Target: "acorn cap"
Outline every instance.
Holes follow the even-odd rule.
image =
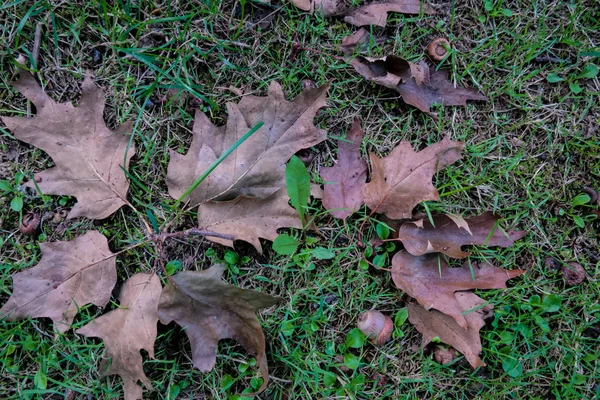
[[[437,61],[441,61],[447,56],[448,50],[451,46],[448,40],[444,38],[435,38],[429,45],[427,50],[429,55],[433,60]]]

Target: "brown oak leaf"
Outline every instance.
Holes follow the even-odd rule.
[[[418,301],[427,310],[433,308],[455,319],[459,326],[466,328],[468,323],[462,313],[464,311],[454,297],[455,292],[473,289],[497,289],[506,288],[506,280],[522,275],[526,271],[516,270],[507,270],[495,267],[487,263],[471,264],[466,263],[462,268],[451,268],[442,256],[437,254],[415,257],[404,251],[400,251],[392,258],[392,278],[396,286]]]
[[[340,48],[343,53],[348,55],[353,54],[357,47],[359,50],[366,46],[372,40],[377,44],[381,44],[385,42],[388,38],[387,36],[377,36],[371,35],[369,31],[364,28],[362,28],[354,33],[343,38],[341,43]]]
[[[120,306],[106,314],[94,320],[75,332],[90,337],[98,337],[104,340],[106,351],[106,358],[102,360],[100,370],[103,376],[118,374],[124,381],[124,400],[142,400],[142,387],[136,383],[140,380],[148,390],[153,390],[151,383],[143,371],[141,349],[146,350],[150,358],[154,358],[154,345],[157,335],[157,323],[158,319],[157,310],[162,289],[160,280],[156,274],[139,273],[126,280],[119,294]]]
[[[493,306],[471,292],[457,292],[454,296],[454,300],[459,306],[466,322],[466,327],[459,326],[456,321],[449,316],[435,310],[428,310],[417,304],[409,303],[407,308],[409,313],[408,319],[423,336],[423,346],[427,346],[436,336],[444,343],[448,344],[463,354],[474,369],[486,365],[478,356],[482,349],[479,331],[485,324],[484,320],[492,315]]]
[[[99,307],[104,307],[108,302],[117,278],[114,254],[109,250],[106,238],[98,231],[90,231],[84,235],[73,240],[45,243],[40,243],[42,258],[36,266],[21,272],[12,274],[13,284],[13,294],[0,310],[0,316],[5,316],[9,320],[24,318],[48,317],[52,320],[57,331],[63,333],[68,330],[79,308],[91,303]]]
[[[466,220],[457,215],[439,215],[433,217],[434,227],[428,219],[406,222],[399,229],[399,238],[408,252],[415,256],[419,256],[428,253],[441,252],[449,256],[457,258],[464,258],[470,254],[461,250],[461,246],[468,245],[481,245],[507,247],[511,246],[515,241],[525,236],[526,231],[512,231],[504,232],[497,224],[499,217],[490,212],[485,212],[481,215]]]
[[[365,133],[360,129],[360,120],[356,118],[347,136],[347,141],[339,141],[338,148],[338,160],[335,166],[321,169],[321,176],[324,182],[324,191],[323,204],[333,216],[340,219],[344,219],[360,208],[364,203],[364,199],[362,191],[366,183],[367,171],[367,166],[365,161],[361,158],[360,145]]]
[[[380,59],[367,58],[359,56],[349,62],[361,76],[368,80],[397,91],[405,102],[435,117],[437,115],[431,112],[432,104],[440,104],[446,106],[466,106],[468,100],[487,100],[486,96],[480,95],[476,89],[457,87],[448,80],[448,75],[446,71],[435,71],[431,73],[427,64],[423,62],[416,64],[395,56],[391,55]]]
[[[179,198],[210,165],[258,122],[263,121],[264,125],[226,158],[190,195],[191,204],[196,205],[209,200],[230,200],[240,196],[266,199],[285,185],[285,163],[299,150],[313,146],[326,139],[326,131],[315,127],[313,120],[318,110],[326,105],[326,95],[329,83],[318,88],[305,90],[292,101],[287,101],[279,84],[272,82],[269,88],[267,97],[245,96],[238,104],[228,103],[228,121],[226,126],[215,127],[203,113],[197,111],[193,131],[194,135],[190,149],[185,156],[171,150],[171,159],[168,166],[167,183],[170,195],[174,198]]]
[[[164,325],[174,321],[184,329],[189,339],[192,350],[194,367],[203,372],[209,372],[215,365],[218,340],[230,338],[237,341],[250,353],[255,355],[263,380],[263,384],[259,391],[265,390],[268,380],[268,369],[265,353],[265,338],[256,315],[257,310],[275,305],[282,299],[255,291],[243,289],[224,283],[221,278],[224,271],[224,265],[215,265],[205,271],[185,271],[172,276],[172,282],[165,287],[161,296],[158,311],[159,318]]]
[[[129,161],[135,152],[133,145],[128,148],[129,138],[125,133],[131,130],[132,124],[128,122],[112,132],[103,121],[104,93],[87,75],[82,83],[82,98],[77,108],[70,103],[56,103],[45,93],[30,73],[22,70],[19,80],[13,83],[14,87],[35,105],[37,113],[33,118],[15,117],[1,117],[3,121],[16,138],[39,148],[49,154],[56,165],[35,175],[35,182],[28,182],[27,187],[39,187],[41,193],[73,196],[77,198],[77,202],[66,218],[85,217],[92,219],[103,219],[109,216],[122,206],[128,204],[126,198],[129,184],[121,167],[128,168]]]
[[[366,204],[371,210],[384,214],[393,219],[400,219],[411,218],[413,208],[421,202],[429,200],[439,200],[439,195],[432,183],[432,177],[438,171],[460,159],[460,154],[464,144],[460,142],[453,142],[447,137],[440,142],[431,145],[419,152],[415,152],[408,141],[403,141],[386,157],[380,158],[372,154],[370,155],[372,170],[370,182],[365,185],[363,192]]]

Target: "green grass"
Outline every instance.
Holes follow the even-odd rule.
[[[495,2],[487,8],[480,2],[444,2],[439,16],[390,16],[387,29],[373,28],[373,33],[389,35],[391,41],[365,51],[372,57],[394,54],[417,61],[432,38],[446,36],[455,52],[443,65],[457,82],[478,87],[491,101],[462,107],[438,108],[438,121],[399,101],[395,93],[363,81],[342,59],[338,47],[342,37],[357,30],[339,20],[306,15],[287,3],[262,8],[258,3],[206,0],[199,2],[7,2],[0,9],[0,115],[26,114],[27,101],[9,86],[16,77],[13,56],[31,51],[36,23],[44,26],[38,77],[54,100],[78,102],[80,78],[89,70],[107,93],[106,121],[112,127],[127,120],[137,121],[133,140],[138,151],[128,172],[142,185],[132,183],[128,197],[144,218],[150,208],[159,225],[176,216],[173,231],[194,226],[194,212],[177,215],[163,204],[172,204],[165,183],[169,149],[187,151],[195,107],[174,101],[157,104],[170,88],[182,89],[202,100],[200,107],[216,124],[226,123],[226,102],[239,100],[229,85],[263,96],[270,81],[278,80],[290,99],[299,93],[306,78],[321,84],[333,79],[327,107],[316,119],[318,126],[328,130],[330,138],[344,136],[355,116],[360,116],[367,134],[363,151],[385,155],[404,138],[420,149],[447,136],[467,142],[463,160],[439,173],[435,180],[442,201],[426,203],[430,212],[452,212],[472,216],[489,209],[505,217],[505,226],[528,230],[528,235],[509,249],[476,248],[472,257],[492,261],[497,267],[526,269],[529,273],[512,281],[510,289],[477,293],[495,306],[495,319],[482,330],[483,359],[488,365],[473,372],[463,359],[442,367],[420,348],[421,335],[407,322],[397,328],[394,340],[379,348],[366,343],[358,349],[346,349],[346,338],[360,313],[373,307],[394,316],[409,298],[394,287],[388,272],[359,266],[364,249],[358,247],[360,226],[369,213],[364,208],[344,224],[331,218],[316,200],[310,210],[323,236],[309,236],[295,256],[276,256],[267,242],[262,257],[245,243],[236,243],[237,263],[231,251],[196,237],[164,243],[167,260],[180,260],[185,269],[204,268],[224,258],[230,262],[226,281],[286,298],[284,303],[261,314],[272,378],[263,399],[349,398],[536,398],[600,398],[600,305],[598,221],[589,221],[580,229],[572,216],[585,217],[593,207],[569,207],[587,183],[600,190],[599,78],[577,79],[589,64],[599,65],[600,26],[596,2]],[[103,352],[103,343],[69,333],[56,339],[47,319],[0,323],[0,397],[8,399],[61,398],[70,389],[80,398],[119,399],[122,394],[120,377],[100,378],[96,370]],[[144,239],[139,216],[123,208],[105,221],[52,222],[52,214],[72,206],[75,200],[53,196],[43,199],[26,192],[24,209],[47,215],[38,236],[24,237],[18,231],[20,215],[8,207],[14,193],[0,199],[0,250],[0,303],[4,303],[12,289],[10,274],[32,266],[39,260],[38,241],[69,240],[93,228],[105,233],[114,252]],[[244,390],[257,375],[247,354],[232,341],[221,341],[215,370],[205,375],[192,368],[189,342],[180,328],[160,325],[155,360],[146,359],[144,367],[156,390],[147,398],[170,399],[179,391],[179,398],[224,398]],[[0,125],[0,179],[16,180],[52,165],[46,153],[17,141]],[[149,244],[123,254],[117,258],[120,279],[155,266],[155,250]],[[560,276],[543,265],[549,255],[563,263],[577,261],[586,269],[588,278],[583,285],[567,289]],[[331,164],[336,156],[336,141],[332,139],[316,147],[311,169],[313,181],[319,183],[318,166]],[[94,307],[83,307],[74,324],[80,327],[102,312]],[[560,310],[550,312],[534,304],[537,298],[561,298]],[[311,250],[319,246],[333,250],[335,258],[318,261]],[[376,219],[370,218],[362,233],[366,241],[375,235]],[[358,369],[345,369],[344,355],[359,357]],[[536,62],[538,56],[553,56],[565,62]],[[558,74],[565,82],[548,83],[549,74]],[[261,27],[258,21],[272,17],[269,27]]]

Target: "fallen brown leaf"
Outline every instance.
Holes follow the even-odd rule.
[[[33,188],[37,185],[43,194],[67,195],[77,197],[77,202],[66,218],[85,217],[92,219],[102,219],[108,217],[123,205],[128,204],[126,198],[129,184],[120,166],[128,167],[129,161],[135,152],[133,145],[128,148],[129,138],[125,133],[132,130],[132,124],[127,122],[114,131],[109,130],[103,121],[104,93],[87,75],[82,83],[82,96],[78,107],[74,107],[71,103],[56,103],[45,93],[30,73],[23,69],[18,80],[12,85],[35,105],[37,112],[33,118],[15,117],[1,117],[3,121],[16,138],[39,148],[49,154],[56,165],[35,175],[35,183],[30,181],[26,185]]]
[[[209,372],[215,365],[218,340],[229,338],[236,340],[250,353],[254,354],[264,383],[258,392],[264,390],[268,381],[268,369],[265,353],[265,341],[263,333],[255,313],[260,309],[272,306],[282,299],[251,290],[241,289],[223,282],[221,278],[224,271],[223,265],[215,265],[205,271],[185,271],[172,276],[172,282],[165,287],[161,296],[158,311],[159,318],[164,325],[174,321],[184,329],[189,339],[192,350],[194,367],[203,372]]]
[[[98,337],[104,340],[106,351],[106,357],[102,361],[100,368],[103,376],[116,374],[120,375],[124,383],[124,400],[142,400],[142,387],[136,383],[140,380],[148,390],[153,390],[151,383],[143,371],[141,349],[146,350],[150,358],[154,358],[154,345],[157,335],[157,325],[158,319],[157,310],[162,288],[160,280],[156,274],[138,273],[130,278],[124,283],[119,296],[120,303],[119,307],[85,325],[75,332],[90,337]]]
[[[425,219],[413,222],[405,222],[400,228],[398,235],[406,250],[414,256],[418,256],[429,253],[440,252],[452,257],[459,258],[467,257],[469,253],[463,252],[460,246],[471,245],[481,245],[507,247],[511,246],[514,242],[526,235],[526,231],[509,231],[505,233],[496,223],[501,218],[490,212],[485,212],[480,215],[466,220],[457,215],[439,215],[432,218],[435,225],[433,226],[429,220]]]
[[[112,289],[116,283],[116,264],[113,253],[110,252],[106,238],[98,231],[90,231],[84,235],[73,240],[45,243],[40,243],[41,259],[36,266],[21,272],[12,274],[13,284],[13,294],[0,310],[0,315],[11,321],[22,318],[48,317],[52,320],[57,331],[62,334],[68,330],[79,308],[91,303],[99,307],[104,307],[110,299]]]
[[[360,145],[365,133],[360,129],[360,120],[356,118],[348,134],[346,139],[350,141],[339,141],[338,148],[338,160],[335,166],[327,168],[321,168],[321,176],[324,182],[324,190],[323,205],[335,218],[344,219],[360,208],[364,203],[363,193],[362,192],[366,182],[367,172],[367,166],[365,161],[361,158]]]
[[[415,152],[408,141],[403,141],[386,157],[380,158],[372,154],[370,156],[372,169],[371,181],[365,185],[363,192],[366,204],[371,210],[384,214],[390,218],[395,219],[411,218],[413,208],[421,202],[429,200],[439,200],[439,195],[432,183],[433,174],[461,158],[460,154],[464,144],[460,142],[453,142],[447,137],[440,142],[431,145],[419,152]]]
[[[482,349],[479,331],[485,324],[484,320],[491,316],[492,304],[485,305],[485,301],[471,292],[456,292],[455,301],[461,307],[461,312],[465,312],[464,316],[466,323],[465,327],[460,326],[449,316],[434,310],[427,310],[418,304],[408,303],[409,320],[423,336],[423,347],[428,344],[437,336],[442,342],[450,345],[463,354],[474,369],[486,365],[478,356]]]
[[[466,106],[468,100],[487,100],[486,96],[480,95],[476,89],[457,87],[448,80],[448,75],[446,71],[436,71],[431,73],[426,63],[422,62],[418,64],[413,63],[396,56],[391,55],[380,59],[367,58],[359,56],[349,62],[361,76],[368,80],[397,91],[405,102],[435,117],[437,115],[431,112],[432,104],[440,104],[446,106]]]
[[[507,270],[495,267],[486,263],[470,264],[466,263],[462,268],[450,268],[444,258],[436,254],[417,257],[411,255],[405,251],[400,251],[392,258],[392,277],[396,286],[415,299],[428,310],[433,308],[455,319],[458,325],[467,328],[467,321],[463,315],[464,310],[455,299],[455,292],[473,289],[497,289],[506,288],[506,280],[522,275],[526,271],[516,270]]]

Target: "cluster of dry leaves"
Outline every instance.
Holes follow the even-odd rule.
[[[398,226],[397,238],[405,247],[393,257],[392,278],[397,286],[419,302],[409,305],[409,319],[429,342],[434,336],[462,351],[473,366],[483,365],[478,355],[481,350],[478,332],[490,307],[470,289],[504,288],[506,281],[522,272],[506,271],[484,263],[451,269],[443,255],[460,258],[466,257],[460,246],[479,244],[508,246],[523,233],[500,231],[496,217],[489,212],[470,219],[448,214],[426,219],[413,217],[413,209],[423,201],[440,200],[432,181],[434,173],[458,160],[464,144],[445,139],[416,153],[405,140],[385,158],[370,154],[371,178],[367,179],[368,164],[361,158],[360,144],[364,134],[357,119],[344,142],[339,143],[338,160],[334,167],[320,169],[325,182],[323,204],[334,217],[344,219],[366,204],[373,213],[383,214]],[[244,96],[238,104],[227,103],[228,118],[226,126],[214,126],[202,112],[196,112],[192,144],[185,155],[172,151],[166,178],[170,197],[181,199],[199,176],[254,127],[261,126],[183,200],[198,210],[197,230],[213,241],[232,248],[235,240],[245,240],[261,252],[260,239],[275,240],[279,228],[303,228],[304,222],[290,205],[285,185],[285,165],[293,154],[327,140],[326,132],[313,124],[314,117],[325,104],[329,84],[305,90],[292,101],[286,100],[280,85],[272,81],[266,97]],[[194,366],[205,372],[214,367],[218,340],[232,337],[256,357],[265,388],[268,378],[264,336],[255,311],[275,304],[282,299],[254,291],[237,288],[222,281],[223,267],[216,265],[205,271],[185,271],[166,278],[164,288],[156,271],[138,273],[125,281],[119,293],[119,306],[75,331],[80,334],[103,338],[107,352],[100,372],[105,375],[118,374],[124,379],[125,399],[142,399],[142,382],[147,389],[153,388],[142,367],[141,348],[153,357],[158,321],[167,324],[173,321],[183,327],[190,340]],[[31,118],[1,118],[16,138],[46,151],[56,165],[39,173],[27,185],[43,193],[72,196],[78,199],[67,218],[106,219],[125,204],[148,226],[143,217],[127,199],[129,183],[125,173],[135,152],[129,133],[132,125],[127,123],[112,131],[103,122],[104,93],[86,76],[79,105],[53,102],[29,72],[22,71],[14,87],[35,105],[38,114]],[[106,238],[95,230],[73,240],[40,244],[42,258],[35,267],[13,274],[13,294],[0,311],[6,319],[50,317],[58,333],[68,332],[78,309],[90,303],[105,308],[117,281],[116,258],[122,252],[110,252]],[[358,57],[349,62],[363,77],[399,92],[405,101],[430,114],[431,104],[464,105],[467,99],[486,99],[474,90],[454,87],[443,72],[431,73],[425,63],[415,64],[391,55],[379,61]],[[336,0],[293,0],[300,7],[307,10],[321,8],[356,25],[385,25],[387,11],[414,13],[435,11],[417,1],[398,1],[375,3],[348,11]],[[161,243],[170,233],[154,234],[148,227],[146,243]]]

